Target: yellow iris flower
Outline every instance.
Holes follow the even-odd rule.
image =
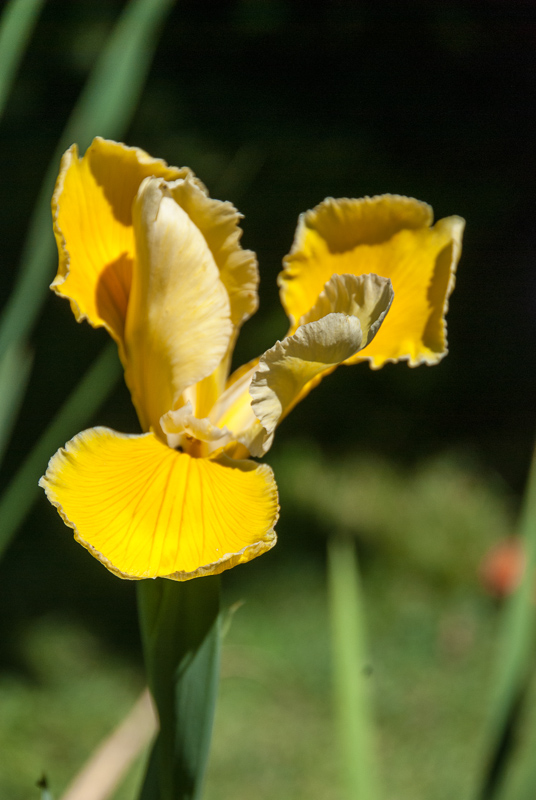
[[[433,225],[431,207],[412,199],[390,195],[360,200],[327,200],[300,218],[294,244],[279,279],[282,301],[291,323],[288,335],[262,356],[229,376],[232,352],[240,326],[257,308],[258,271],[255,254],[240,247],[239,214],[230,203],[214,200],[189,169],[170,167],[140,150],[97,137],[82,159],[73,145],[63,157],[52,204],[60,267],[51,288],[69,299],[76,318],[106,329],[115,341],[144,434],[127,436],[100,426],[81,432],[54,455],[40,484],[77,540],[118,577],[133,579],[164,577],[179,580],[218,573],[273,548],[279,508],[277,489],[271,468],[251,460],[269,450],[277,423],[335,367],[368,359],[373,367],[403,358],[412,365],[437,362],[446,352],[445,312],[460,251],[463,221],[453,216]]]

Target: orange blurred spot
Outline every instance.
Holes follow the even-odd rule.
[[[525,566],[525,554],[521,540],[516,536],[502,541],[488,551],[480,566],[480,578],[486,590],[494,596],[501,598],[511,595],[520,584]]]

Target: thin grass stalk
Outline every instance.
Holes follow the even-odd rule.
[[[341,761],[344,797],[348,800],[378,800],[381,796],[375,752],[374,728],[370,694],[371,668],[366,642],[364,605],[354,540],[348,536],[332,536],[328,541],[328,591],[331,621],[335,710],[335,714]]]
[[[503,610],[500,624],[498,653],[485,733],[483,756],[483,779],[477,795],[482,800],[491,800],[499,796],[511,752],[512,733],[517,723],[519,707],[533,663],[536,626],[535,586],[536,568],[536,453],[535,449],[519,525],[519,532],[523,542],[526,562],[522,580],[515,592],[509,597]],[[536,798],[536,784],[533,792]]]
[[[17,344],[8,349],[0,361],[0,462],[2,461],[12,430],[16,417],[26,389],[31,369],[33,358],[32,354],[28,348]]]
[[[68,121],[46,173],[31,220],[15,287],[2,313],[0,324],[0,357],[10,345],[22,341],[29,334],[46,296],[46,289],[52,275],[55,246],[50,219],[50,203],[61,154],[75,141],[84,150],[96,135],[120,139],[124,132],[137,104],[155,49],[158,31],[174,0],[130,0],[115,27]]]
[[[51,224],[50,203],[60,158],[65,149],[76,140],[84,150],[96,134],[112,137],[121,137],[134,111],[145,80],[156,45],[158,29],[174,0],[131,0],[121,15],[104,48],[68,121],[46,173],[31,219],[16,283],[0,317],[0,379],[9,372],[10,352],[21,351],[47,295],[47,287],[53,272],[53,266],[56,250]],[[8,423],[15,419],[23,394],[22,374],[15,379],[19,385],[19,391],[0,381],[0,397],[10,393],[11,404],[0,404],[0,429],[6,429],[6,440]]]
[[[45,470],[49,457],[61,445],[81,428],[100,406],[117,383],[121,374],[121,369],[116,350],[115,344],[110,342],[91,366],[67,400],[61,407],[51,423],[39,439],[0,498],[0,558],[19,526],[24,520],[41,491],[38,486],[38,480]]]
[[[30,38],[45,0],[10,0],[5,6],[0,18],[0,117],[1,117],[20,63],[23,57]]]

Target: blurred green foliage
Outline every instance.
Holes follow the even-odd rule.
[[[479,767],[478,744],[481,740],[489,692],[497,607],[478,581],[478,565],[492,543],[512,532],[511,497],[503,484],[450,457],[403,474],[390,463],[362,457],[358,464],[347,462],[332,466],[347,489],[354,485],[356,509],[368,495],[368,505],[355,528],[363,573],[371,658],[370,680],[379,726],[379,755],[386,795],[406,800],[468,798]],[[334,525],[348,525],[348,507],[333,501],[332,471],[302,442],[301,470],[296,471],[296,447],[279,449],[274,466],[281,481],[283,510],[278,547],[265,557],[227,574],[225,603],[246,602],[236,613],[224,642],[221,689],[206,794],[207,800],[286,797],[325,800],[338,798],[338,756],[332,720],[329,633],[323,561],[324,541]],[[64,602],[61,609],[51,609],[18,641],[18,668],[4,672],[0,680],[0,743],[5,757],[0,770],[0,795],[19,800],[30,797],[31,787],[44,770],[57,796],[97,742],[120,720],[142,686],[139,657],[135,659],[87,629],[76,610]],[[460,541],[460,528],[471,534],[471,551],[447,559],[437,580],[438,568],[453,539]],[[440,484],[446,487],[441,525],[431,514]],[[401,532],[397,519],[402,495],[413,522]],[[141,765],[117,795],[117,800],[130,799]],[[328,517],[319,517],[311,506],[311,486],[320,503],[331,509]],[[493,510],[494,526],[481,513],[483,504]],[[359,494],[364,474],[368,475],[366,492]],[[402,545],[411,558],[400,557]],[[306,481],[316,471],[316,482]]]

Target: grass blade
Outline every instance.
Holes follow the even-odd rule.
[[[19,345],[13,345],[0,360],[0,463],[2,459],[9,440],[15,418],[26,388],[30,373],[32,361],[32,356],[29,350]]]
[[[2,115],[8,96],[20,62],[23,56],[28,42],[45,0],[11,0],[6,5],[0,19],[0,116]]]
[[[78,432],[106,398],[119,379],[122,370],[117,355],[115,344],[110,342],[91,366],[70,396],[57,413],[52,422],[39,439],[0,498],[0,558],[19,526],[23,521],[40,492],[37,482],[44,471],[51,455],[73,435]]]
[[[366,648],[363,603],[354,541],[350,538],[332,537],[328,542],[328,589],[331,620],[336,719],[338,730],[343,772],[343,786],[347,800],[378,800],[380,792],[374,749],[373,723],[369,694],[370,670]]]
[[[526,491],[519,529],[524,544],[526,564],[521,584],[509,598],[504,608],[500,625],[497,663],[485,734],[484,750],[483,783],[478,797],[487,800],[498,796],[510,752],[511,728],[515,724],[520,700],[525,689],[534,653],[536,612],[534,593],[536,566],[536,455],[535,451]]]
[[[156,44],[156,36],[163,19],[175,0],[130,0],[114,29],[70,117],[43,182],[31,221],[22,257],[18,279],[2,314],[0,325],[0,355],[12,344],[21,341],[28,335],[46,296],[46,289],[51,277],[55,248],[50,216],[50,203],[61,154],[75,140],[84,150],[96,134],[116,139],[122,136],[134,110],[147,74]]]

